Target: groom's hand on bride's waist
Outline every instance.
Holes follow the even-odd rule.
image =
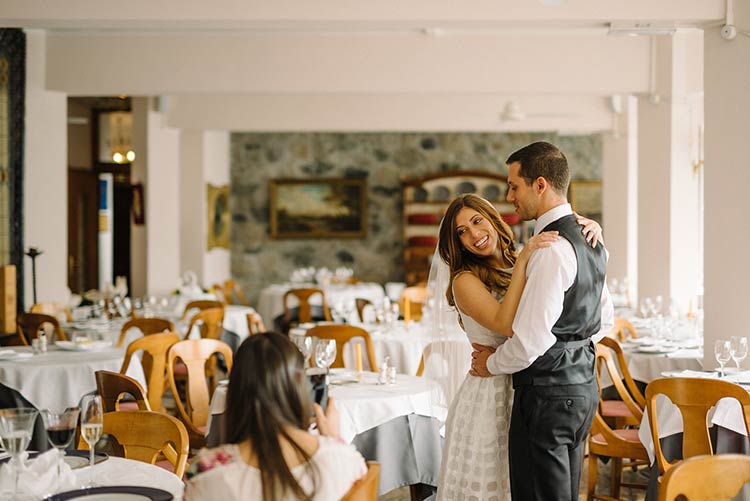
[[[480,377],[491,377],[492,375],[487,368],[487,358],[495,352],[495,348],[479,344],[472,343],[472,347],[474,350],[472,353],[471,369],[469,373],[470,375]]]

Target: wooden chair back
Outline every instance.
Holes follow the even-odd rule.
[[[372,301],[364,298],[356,298],[355,303],[358,315],[360,322],[364,322],[364,315],[363,317],[364,308],[368,305],[373,305]]]
[[[630,374],[625,356],[621,346],[618,341],[611,337],[605,336],[600,340],[598,344],[605,346],[613,352],[615,356],[625,385],[630,395],[641,410],[645,409],[646,403],[645,398]],[[599,367],[599,361],[596,367]],[[618,387],[618,393],[621,391]],[[598,360],[603,360],[603,358]]]
[[[72,312],[70,308],[62,304],[54,302],[41,302],[33,305],[30,309],[30,313],[39,313],[53,316],[60,320],[63,315],[66,322],[71,323],[73,320]]]
[[[667,461],[661,447],[659,436],[658,418],[656,410],[656,399],[659,394],[665,395],[678,407],[682,416],[683,430],[682,458],[686,458],[713,453],[707,422],[707,414],[721,398],[734,398],[741,404],[747,435],[750,436],[750,393],[742,387],[730,382],[712,379],[675,377],[656,379],[647,385],[646,392],[647,412],[653,440],[655,460],[662,475],[674,464]]]
[[[623,342],[630,338],[639,338],[637,331],[632,324],[632,323],[624,318],[619,317],[615,317],[613,327],[610,333],[615,336],[619,342]]]
[[[262,333],[267,332],[262,318],[259,314],[255,312],[251,312],[246,315],[247,320],[248,330],[250,335],[254,335]]]
[[[360,337],[364,339],[365,346],[369,364],[372,371],[377,371],[377,363],[374,354],[374,350],[370,336],[368,332],[362,328],[350,325],[333,324],[329,325],[319,325],[307,330],[306,335],[310,337],[316,337],[320,339],[335,339],[337,352],[336,357],[331,367],[337,368],[345,366],[343,357],[344,345],[354,338]]]
[[[299,288],[297,289],[291,289],[286,292],[283,297],[284,313],[284,319],[285,325],[289,325],[291,318],[291,310],[288,303],[289,297],[294,297],[299,301],[298,312],[298,321],[301,323],[314,321],[313,320],[309,299],[313,296],[320,293],[324,315],[326,321],[331,321],[331,316],[324,291],[318,288]]]
[[[677,500],[696,501],[705,501],[730,500],[738,494],[742,486],[750,481],[750,456],[742,454],[722,454],[718,455],[706,455],[693,457],[685,460],[671,468],[664,474],[659,490],[659,501],[673,501]]]
[[[201,338],[208,339],[220,339],[223,331],[224,307],[222,307],[204,309],[195,314],[191,319],[188,329],[185,335],[185,339],[188,339],[194,327],[198,325]]]
[[[103,425],[103,433],[114,437],[123,449],[125,458],[153,464],[163,455],[174,465],[174,473],[180,478],[184,475],[189,451],[189,439],[187,431],[184,425],[174,417],[156,412],[139,410],[134,411],[109,412],[104,414]],[[86,442],[82,440],[78,444],[87,450]]]
[[[350,489],[341,499],[341,501],[377,501],[378,497],[378,490],[380,466],[378,462],[368,460],[367,465],[368,469],[366,474],[352,485]]]
[[[428,289],[424,286],[411,286],[403,289],[399,300],[399,309],[406,320],[405,307],[406,300],[409,302],[409,320],[418,321],[422,318],[422,307],[424,302],[428,295]]]
[[[151,409],[158,411],[163,410],[162,401],[166,375],[166,360],[169,349],[181,339],[176,332],[165,332],[142,337],[130,343],[127,349],[120,373],[125,374],[133,355],[139,350],[143,351],[143,359],[148,354],[149,364],[143,364],[144,374],[146,378],[148,390],[147,395]]]
[[[139,410],[152,410],[143,388],[138,381],[126,375],[109,371],[100,370],[95,372],[97,391],[102,399],[102,404],[104,412],[114,412],[120,410],[120,402],[124,395],[129,395],[134,398]]]
[[[238,283],[236,280],[230,279],[224,282],[221,289],[226,302],[228,304],[250,306]]]
[[[45,328],[45,325],[51,325],[54,331],[53,338],[49,339],[49,343],[59,340],[65,341],[67,338],[57,318],[51,315],[38,313],[21,313],[17,318],[17,325],[19,334],[25,345],[29,345],[31,340],[38,337],[40,331]]]
[[[182,315],[182,320],[186,320],[188,316],[189,312],[195,309],[200,310],[215,308],[223,308],[225,304],[221,301],[215,300],[194,300],[196,301],[191,301],[186,305]]]
[[[132,318],[123,325],[121,329],[117,344],[117,347],[122,347],[126,338],[126,334],[129,330],[134,328],[140,330],[143,336],[145,336],[165,332],[175,332],[174,324],[170,320],[159,318],[139,318]]]
[[[601,376],[600,372],[602,368],[606,371],[614,386],[618,395],[627,408],[634,417],[637,423],[641,422],[643,415],[643,407],[633,398],[625,385],[619,375],[618,369],[609,346],[601,342],[596,345],[596,378],[600,393],[602,389],[600,380]],[[600,411],[601,409],[601,399],[600,401]]]
[[[201,438],[205,441],[204,432],[208,417],[210,400],[209,387],[206,377],[206,369],[207,361],[216,353],[223,355],[228,371],[231,371],[233,357],[231,348],[224,342],[213,339],[191,339],[177,342],[169,350],[167,356],[167,377],[180,417],[186,426],[195,443],[199,443]],[[178,359],[185,365],[187,376],[187,385],[185,393],[186,402],[181,400],[175,376],[175,366]]]

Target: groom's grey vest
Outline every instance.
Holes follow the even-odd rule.
[[[564,293],[563,311],[551,331],[559,340],[529,367],[513,375],[513,387],[528,385],[546,386],[590,383],[595,380],[594,368],[595,356],[595,349],[589,338],[599,332],[601,320],[601,296],[605,278],[606,256],[603,244],[592,249],[581,233],[581,226],[577,223],[574,215],[567,215],[547,225],[543,231],[555,230],[572,245],[576,255],[577,265],[577,274],[572,286]]]

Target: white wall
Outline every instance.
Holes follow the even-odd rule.
[[[37,30],[27,30],[26,67],[26,103],[24,159],[24,251],[33,246],[43,250],[44,254],[37,258],[37,301],[67,301],[69,295],[67,287],[67,131],[67,106],[65,93],[45,91],[47,59],[45,33]],[[28,309],[33,302],[32,292],[31,259],[25,256],[24,261],[25,285],[24,308]]]
[[[713,344],[716,339],[727,339],[732,335],[748,335],[747,312],[750,301],[750,269],[747,259],[750,242],[748,218],[750,211],[750,198],[747,191],[750,184],[750,162],[747,154],[748,132],[748,118],[750,114],[750,72],[747,65],[750,60],[750,37],[739,35],[733,40],[722,40],[717,27],[707,30],[704,36],[705,92],[705,278],[704,368],[716,367],[713,357]],[[735,2],[736,27],[746,32],[750,31],[750,3]],[[743,363],[744,368],[750,368],[750,359]]]
[[[205,183],[221,186],[230,184],[230,149],[229,133],[222,131],[205,131],[204,136],[203,166]],[[230,262],[230,249],[215,248],[205,252],[204,257],[203,282],[207,284],[221,283],[231,277]],[[205,245],[208,239],[207,211],[204,211],[204,221],[206,221],[204,235],[204,249],[208,249]],[[206,200],[206,186],[204,185],[203,192],[204,200]]]
[[[136,158],[131,165],[131,183],[143,185],[144,199],[149,195],[150,187],[147,182],[149,150],[148,131],[148,117],[150,102],[149,98],[134,98],[132,102],[133,112],[133,146],[136,153]],[[146,225],[136,225],[133,221],[131,227],[131,277],[130,292],[133,297],[143,297],[148,291],[147,281],[148,257],[147,251],[148,243]],[[148,218],[144,217],[145,224],[150,222]]]

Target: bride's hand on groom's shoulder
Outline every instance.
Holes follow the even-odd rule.
[[[472,343],[472,347],[474,350],[472,356],[471,369],[469,373],[470,375],[478,377],[491,377],[492,375],[487,368],[487,358],[495,352],[495,348],[479,344]]]

